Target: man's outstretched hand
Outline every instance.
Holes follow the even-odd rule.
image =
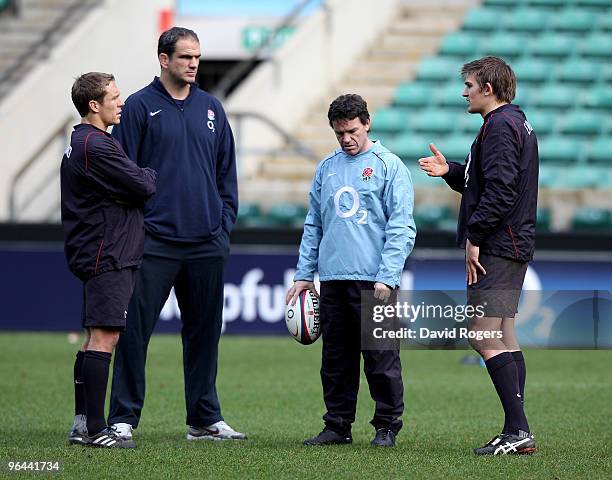
[[[436,147],[433,143],[429,143],[429,147],[433,155],[428,157],[421,158],[418,160],[420,168],[431,177],[439,177],[445,175],[449,171],[449,167],[444,156]]]

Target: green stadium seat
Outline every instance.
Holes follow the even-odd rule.
[[[537,41],[528,42],[527,50],[531,55],[539,57],[554,57],[552,58],[565,57],[571,55],[574,49],[575,39],[569,36],[561,34],[546,34],[539,37]]]
[[[612,137],[606,137],[600,137],[591,142],[588,153],[587,160],[592,163],[606,164],[612,168]]]
[[[607,167],[609,168],[605,168],[600,174],[599,177],[599,181],[598,188],[608,190],[612,190],[612,168]]]
[[[550,83],[551,84],[546,84],[535,94],[531,98],[530,105],[542,108],[554,108],[558,109],[571,107],[574,103],[576,95],[576,89],[570,87],[565,85]]]
[[[390,142],[387,146],[391,151],[402,159],[402,161],[408,165],[413,164],[420,158],[429,155],[430,153],[428,146],[429,142],[425,137],[409,133],[403,133],[397,137],[394,141]]]
[[[372,121],[372,127],[375,132],[380,133],[397,133],[407,128],[409,117],[407,113],[397,108],[392,107],[388,107],[377,110],[374,114]]]
[[[572,190],[589,189],[597,187],[599,183],[600,172],[591,168],[587,169],[581,166],[565,167],[559,171],[555,186],[556,188]]]
[[[612,10],[608,10],[607,14],[602,14],[599,16],[598,27],[601,31],[608,32],[612,31]]]
[[[540,163],[539,168],[539,176],[538,180],[539,182],[539,186],[545,188],[555,188],[559,175],[558,171],[559,171],[558,167]]]
[[[594,12],[577,8],[566,8],[555,15],[552,21],[552,28],[558,31],[579,32],[587,32],[593,30],[597,23],[597,16]]]
[[[481,115],[477,114],[467,114],[467,113],[460,116],[457,127],[460,132],[471,135],[473,141],[483,124],[483,119]]]
[[[444,37],[440,51],[440,53],[446,56],[458,56],[462,58],[473,56],[477,51],[479,40],[479,36],[464,32],[459,32],[457,33],[449,34]]]
[[[465,86],[457,82],[452,82],[441,88],[435,97],[435,103],[446,107],[467,109],[467,103],[465,99],[462,95]]]
[[[237,225],[245,228],[264,227],[269,227],[274,226],[274,222],[263,215],[260,206],[254,203],[241,203],[238,210],[237,221]]]
[[[526,6],[543,7],[551,7],[555,8],[562,7],[567,5],[567,0],[526,0]]]
[[[601,116],[595,112],[580,110],[575,110],[567,114],[561,123],[560,132],[567,134],[592,135],[596,135],[600,133],[602,129]]]
[[[290,226],[302,226],[308,210],[301,204],[281,203],[273,206],[269,211],[267,217],[275,223],[279,225]]]
[[[419,80],[430,81],[444,81],[450,79],[457,78],[459,75],[461,67],[461,62],[446,58],[434,57],[429,57],[421,62],[417,70],[417,77]]]
[[[572,229],[576,231],[604,231],[612,229],[612,215],[610,211],[606,209],[587,207],[576,210],[572,222]]]
[[[447,160],[463,163],[470,152],[470,148],[473,142],[475,137],[467,135],[452,135],[435,143],[437,148],[442,152]]]
[[[261,210],[259,204],[253,203],[247,203],[241,202],[238,209],[237,216],[238,221],[244,218],[247,218],[253,216],[257,216],[261,215]]]
[[[598,109],[608,109],[612,110],[612,86],[600,86],[588,91],[584,94],[581,104],[587,107]]]
[[[456,221],[450,208],[445,205],[429,205],[415,208],[414,217],[417,229],[428,230],[440,230],[440,225],[446,220],[454,220],[456,227]]]
[[[369,133],[369,138],[380,143],[386,147],[395,140],[398,134],[392,133],[375,131],[377,130],[373,129]]]
[[[500,17],[499,12],[495,9],[482,8],[478,9],[472,9],[468,11],[464,19],[463,29],[470,31],[488,32],[497,29],[500,23]]]
[[[606,10],[612,6],[610,0],[574,0],[576,5],[579,7],[594,7],[602,9],[602,10]]]
[[[412,160],[409,162],[404,162],[410,172],[412,180],[413,186],[416,188],[424,188],[441,187],[446,185],[445,181],[439,177],[430,177],[424,172],[420,168],[416,160]],[[429,149],[426,150],[430,154]]]
[[[595,82],[600,78],[601,72],[601,66],[599,63],[586,60],[576,60],[572,59],[561,65],[556,71],[554,76],[559,82],[578,83],[590,83]]]
[[[599,33],[601,34],[593,34],[581,41],[578,47],[578,52],[584,57],[607,58],[612,57],[612,35],[607,35]]]
[[[507,30],[522,32],[540,32],[546,30],[551,15],[547,12],[530,7],[531,8],[519,8],[511,14],[506,24]]]
[[[546,232],[550,231],[551,221],[551,210],[547,208],[538,208],[537,210],[536,231],[541,232]]]
[[[519,3],[520,5],[520,0],[519,1],[515,0],[485,0],[484,5],[487,7],[498,7],[515,8]]]
[[[602,80],[608,83],[612,83],[612,62],[607,62],[609,63],[604,64],[602,71]]]
[[[531,97],[532,97],[531,89],[527,85],[523,84],[519,84],[516,88],[515,97],[513,103],[521,106],[528,105]]]
[[[417,83],[404,83],[399,85],[395,93],[394,99],[393,101],[394,105],[401,107],[422,107],[428,105],[430,101],[432,88],[429,85]]]
[[[552,135],[546,137],[539,142],[539,155],[540,159],[543,163],[572,164],[578,162],[582,154],[582,143],[576,140],[561,136]]]
[[[412,127],[415,131],[423,133],[440,133],[444,134],[453,130],[458,117],[457,113],[453,110],[447,111],[440,109],[428,109],[415,116],[413,120]]]
[[[526,50],[526,42],[522,37],[506,32],[491,35],[486,42],[481,43],[480,55],[493,55],[506,58],[519,56]]]
[[[517,83],[521,85],[526,82],[531,83],[541,83],[546,81],[550,78],[551,68],[550,62],[536,58],[530,57],[522,58],[513,65],[513,69],[517,78]]]
[[[254,203],[240,203],[237,215],[237,225],[242,226],[248,227],[253,225],[258,226],[262,221],[262,213],[259,205]]]
[[[553,113],[539,110],[534,110],[526,113],[528,121],[533,128],[537,136],[543,135],[547,135],[555,132],[555,128],[557,120],[557,115]]]

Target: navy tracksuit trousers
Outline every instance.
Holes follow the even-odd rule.
[[[341,434],[350,432],[351,426],[355,419],[360,375],[360,359],[364,357],[364,370],[369,387],[371,397],[375,402],[375,412],[371,423],[376,429],[388,428],[398,433],[402,426],[401,416],[404,408],[403,397],[403,386],[399,350],[361,350],[361,291],[374,289],[374,282],[360,281],[335,280],[321,282],[320,303],[320,314],[323,342],[321,376],[325,403],[327,411],[323,418],[327,427]]]
[[[222,326],[224,265],[229,252],[229,237],[224,231],[209,242],[194,244],[180,244],[167,242],[147,235],[145,242],[145,252],[142,267],[138,272],[133,295],[129,304],[126,327],[116,347],[108,424],[127,423],[137,428],[145,398],[145,367],[148,344],[161,310],[174,286],[181,314],[185,394],[187,415],[186,424],[193,426],[204,427],[223,419],[216,390],[218,343]]]

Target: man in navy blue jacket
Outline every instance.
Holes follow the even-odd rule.
[[[530,431],[523,407],[526,370],[523,356],[516,337],[514,319],[526,271],[534,252],[539,160],[536,136],[522,111],[511,103],[515,96],[516,80],[513,70],[501,59],[496,57],[484,57],[463,65],[462,72],[466,87],[463,94],[468,103],[468,112],[481,115],[484,121],[464,165],[447,161],[434,145],[430,145],[433,156],[419,159],[420,167],[431,176],[441,176],[452,189],[462,194],[457,233],[458,245],[466,251],[466,275],[468,301],[471,305],[484,307],[484,316],[471,318],[468,327],[477,337],[470,342],[483,358],[502,404],[506,416],[502,432],[482,447],[474,449],[476,454],[522,454],[535,452],[535,440]]]
[[[174,286],[181,314],[185,390],[187,413],[188,439],[245,439],[245,435],[235,431],[224,421],[217,396],[216,384],[218,344],[222,326],[224,265],[229,252],[229,236],[236,219],[238,200],[234,141],[231,129],[220,102],[195,84],[200,55],[198,36],[191,30],[175,27],[161,34],[158,45],[161,76],[126,100],[122,122],[112,133],[139,166],[150,166],[158,172],[157,194],[145,206],[145,253],[128,313],[128,326],[118,345],[114,366],[109,421],[122,437],[132,439],[132,429],[138,427],[145,396],[145,365],[148,342],[165,301]]]
[[[155,191],[155,172],[149,168],[140,168],[126,156],[120,145],[106,131],[108,127],[119,123],[123,104],[113,76],[105,73],[91,72],[78,77],[72,86],[72,100],[83,119],[75,128],[61,164],[61,212],[65,241],[65,253],[71,271],[83,281],[83,297],[82,324],[86,331],[84,343],[77,354],[74,366],[75,410],[74,424],[68,438],[69,443],[112,448],[133,448],[133,442],[119,438],[115,432],[107,428],[104,415],[104,408],[111,354],[126,323],[126,310],[134,287],[135,271],[142,262],[144,235],[142,206]]]

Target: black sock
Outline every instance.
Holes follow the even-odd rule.
[[[75,415],[85,415],[86,411],[85,392],[84,387],[82,369],[84,357],[84,352],[79,350],[76,355],[73,372],[75,401]]]
[[[518,374],[519,386],[521,398],[523,405],[525,401],[524,392],[526,377],[526,366],[525,362],[524,357],[521,351],[513,351],[512,354],[517,368]]]
[[[98,433],[106,427],[106,423],[104,414],[105,406],[105,401],[111,358],[111,353],[87,350],[84,355],[83,372],[87,411],[87,425],[88,435],[92,436]]]
[[[501,433],[509,433],[518,434],[519,429],[529,433],[529,426],[523,408],[520,396],[517,368],[513,356],[510,352],[504,352],[491,358],[485,362],[490,375],[503,407],[505,415],[504,427]]]

